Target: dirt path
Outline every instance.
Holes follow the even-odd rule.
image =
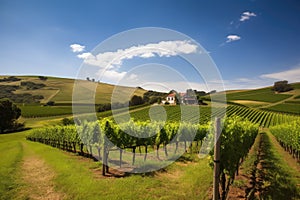
[[[60,89],[56,89],[58,90],[46,99],[41,102],[43,103],[47,103],[48,102],[60,92]]]
[[[21,179],[24,185],[20,191],[20,195],[21,199],[47,200],[56,200],[65,199],[65,194],[55,191],[55,188],[53,180],[55,174],[51,168],[44,162],[44,160],[30,152],[30,155],[24,157],[21,167]]]

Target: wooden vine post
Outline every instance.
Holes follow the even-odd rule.
[[[215,137],[214,145],[215,143],[214,150],[214,172],[213,189],[213,200],[218,200],[220,199],[219,190],[219,184],[220,166],[220,148],[221,140],[220,142],[221,127],[220,118],[216,118],[215,121],[215,132],[214,139]]]

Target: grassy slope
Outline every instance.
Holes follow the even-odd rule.
[[[19,85],[21,81],[29,81],[36,83],[42,83],[46,85],[46,87],[36,90],[29,90],[21,89],[16,91],[16,93],[28,93],[36,95],[37,94],[43,95],[45,97],[42,103],[44,103],[51,100],[57,103],[68,103],[68,104],[72,103],[72,95],[73,89],[74,79],[50,77],[45,81],[41,81],[38,77],[34,76],[16,76],[23,80],[16,82],[7,83],[2,81],[0,84]],[[144,90],[130,87],[116,86],[104,83],[95,83],[83,81],[85,83],[92,84],[96,85],[97,91],[96,89],[95,104],[107,103],[111,103],[111,96],[115,88],[119,88],[119,90],[125,93],[133,93],[141,96],[146,91]],[[83,90],[81,95],[85,97],[87,90]],[[0,78],[2,77],[4,76],[0,76]]]
[[[271,89],[271,87],[266,87],[268,88],[265,88],[253,90],[238,92],[227,94],[227,100],[231,101],[236,100],[242,100],[257,101],[273,103],[279,101],[283,100],[291,96],[292,95],[286,94],[275,94]]]
[[[36,83],[42,83],[47,86],[41,89],[33,90],[20,89],[14,92],[17,93],[29,93],[35,95],[43,95],[44,99],[40,103],[45,103],[49,101],[54,101],[59,106],[46,107],[42,107],[38,105],[24,105],[20,104],[19,107],[21,108],[23,117],[43,117],[63,115],[67,115],[72,114],[72,96],[74,83],[74,79],[52,77],[48,77],[47,81],[41,81],[38,77],[34,76],[17,76],[23,80],[16,82],[0,82],[0,84],[11,85],[20,85],[20,81],[30,81]],[[96,104],[110,103],[111,99],[112,93],[116,92],[120,98],[116,100],[123,101],[127,99],[129,94],[133,94],[141,96],[147,91],[131,87],[117,86],[112,85],[103,83],[95,83],[86,81],[82,81],[83,85],[87,87],[96,88],[95,103]],[[91,91],[85,88],[79,92],[78,96],[85,98]],[[90,109],[84,106],[79,106],[79,111],[83,113],[89,112]]]

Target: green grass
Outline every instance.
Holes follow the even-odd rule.
[[[155,106],[145,107],[144,109],[140,109],[134,110],[130,113],[131,118],[133,118],[136,120],[144,121],[152,119],[153,120],[158,120],[177,121],[181,121],[198,122],[200,116],[200,121],[204,123],[205,122],[206,122],[210,119],[211,107],[193,106],[180,106],[176,105],[178,106]],[[122,118],[124,117],[125,122],[127,119],[125,115],[121,115],[119,116],[118,116],[120,120],[124,120]]]
[[[289,101],[285,101],[284,103],[287,104],[300,104],[300,100],[293,100]]]
[[[230,93],[226,95],[228,101],[237,100],[242,100],[257,101],[273,103],[280,101],[281,101],[292,96],[293,95],[285,94],[275,94],[274,91],[273,92],[269,86],[268,88],[256,89],[258,90],[253,90],[238,92]]]
[[[17,174],[17,170],[20,164],[21,160],[23,156],[23,149],[20,140],[23,140],[25,138],[24,133],[14,133],[12,134],[8,134],[0,135],[0,178],[0,199],[2,200],[14,199],[14,194],[17,192],[20,185],[18,181],[16,181],[18,178]]]
[[[242,173],[246,173],[250,178],[253,171],[256,176],[256,181],[260,180],[261,177],[264,180],[256,184],[261,188],[260,194],[261,199],[272,199],[276,200],[287,199],[298,199],[300,196],[300,189],[296,187],[300,180],[298,176],[296,171],[291,168],[285,161],[275,147],[270,138],[271,137],[269,133],[260,133],[256,139],[254,144],[248,156],[244,162],[241,167]],[[258,153],[260,151],[262,152],[261,157],[258,157]],[[262,168],[256,168],[259,162]],[[261,149],[260,146],[260,142],[262,142]]]
[[[25,106],[19,106],[22,112],[22,116],[25,117],[43,117],[54,116],[63,115],[72,114],[72,107],[70,106],[47,106],[31,105],[27,105]],[[84,112],[84,108],[83,106],[83,110]]]
[[[300,82],[296,82],[298,83],[292,83],[291,86],[295,89],[300,89]]]
[[[57,174],[56,179],[55,177],[56,188],[67,194],[68,199],[181,199],[190,198],[194,199],[199,196],[202,199],[207,199],[207,191],[211,184],[212,178],[212,171],[209,167],[206,158],[197,163],[193,163],[184,167],[184,168],[179,164],[175,164],[167,168],[165,173],[163,172],[151,173],[144,175],[131,175],[127,177],[114,179],[108,178],[95,178],[94,170],[100,172],[100,169],[97,163],[90,161],[78,161],[78,157],[74,155],[72,156],[57,149],[41,144],[30,142],[27,143],[28,147],[38,155],[42,156],[45,160],[54,170]],[[177,175],[169,175],[174,173]],[[173,176],[170,180],[169,176]]]
[[[281,103],[283,104],[279,104],[266,108],[266,109],[271,111],[280,112],[295,114],[300,114],[300,108],[299,103]]]

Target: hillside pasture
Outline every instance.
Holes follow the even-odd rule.
[[[241,100],[256,101],[272,103],[278,102],[288,98],[292,96],[293,95],[287,94],[278,94],[273,91],[272,91],[271,87],[267,87],[269,88],[265,88],[254,90],[252,90],[240,92],[231,93],[227,94],[227,99],[228,101]]]
[[[45,84],[45,87],[39,89],[33,90],[28,90],[22,86],[14,92],[17,94],[21,94],[28,93],[34,95],[41,95],[45,98],[41,100],[42,105],[43,104],[49,101],[53,101],[56,103],[61,103],[68,104],[72,103],[72,99],[74,83],[75,79],[64,78],[50,77],[46,80],[41,80],[36,76],[16,76],[21,79],[20,81],[10,82],[1,82],[0,85],[11,85],[20,86],[21,82],[28,81],[38,84]],[[103,83],[94,82],[83,80],[81,80],[83,85],[88,86],[82,90],[78,93],[78,96],[83,98],[89,96],[95,92],[89,88],[96,88],[94,102],[95,104],[99,104],[110,103],[112,94],[115,90],[118,96],[122,96],[126,95],[131,94],[131,96],[135,95],[142,96],[147,91],[142,89],[133,87],[119,86]],[[122,101],[129,100],[128,98],[124,98],[120,97],[119,100]]]

